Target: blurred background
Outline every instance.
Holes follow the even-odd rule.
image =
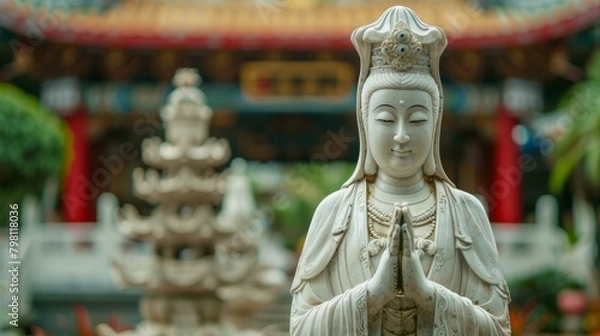
[[[348,37],[354,28],[373,21],[392,4],[410,6],[425,22],[443,27],[450,43],[441,60],[445,99],[441,154],[446,172],[459,188],[477,195],[488,209],[512,295],[511,319],[514,335],[543,333],[600,334],[598,227],[600,215],[600,6],[597,0],[405,0],[1,0],[0,5],[0,187],[3,266],[8,260],[9,204],[19,204],[19,227],[21,268],[19,329],[10,326],[10,307],[2,301],[0,320],[3,335],[96,335],[96,324],[107,323],[115,330],[133,329],[142,319],[137,305],[145,290],[119,288],[109,260],[134,248],[142,254],[155,254],[143,239],[128,239],[116,229],[114,216],[124,204],[131,204],[143,215],[150,215],[156,206],[135,193],[133,169],[150,166],[142,158],[142,141],[152,137],[165,138],[165,126],[159,114],[175,87],[171,81],[178,68],[196,68],[202,79],[198,86],[213,112],[209,135],[230,141],[231,158],[243,158],[256,209],[268,232],[273,264],[291,278],[313,210],[323,197],[340,187],[353,170],[358,151],[355,106],[358,59]],[[254,320],[259,327],[274,324],[286,329],[290,298],[284,285],[273,304],[260,309]],[[8,299],[10,276],[1,275],[0,291]]]

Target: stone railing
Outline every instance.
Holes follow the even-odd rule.
[[[122,249],[130,244],[118,231],[115,225],[118,202],[114,195],[104,193],[98,200],[98,223],[40,223],[37,204],[30,201],[23,205],[21,214],[23,223],[20,235],[23,243],[21,250],[22,268],[20,288],[21,297],[21,314],[25,314],[31,310],[31,301],[34,295],[68,295],[74,298],[85,295],[106,295],[113,297],[124,294],[111,273],[111,260],[114,256],[123,254]],[[576,244],[569,244],[565,231],[559,227],[557,200],[550,196],[542,196],[536,204],[536,223],[492,224],[506,278],[510,281],[549,269],[557,269],[584,283],[591,281],[592,259],[596,248],[594,242],[595,229],[589,217],[590,207],[584,203],[574,203],[574,213],[577,212],[576,223],[576,234],[579,238]],[[266,310],[260,318],[273,323],[272,319],[283,319],[288,314],[273,314],[273,310]],[[278,324],[287,324],[287,319]],[[145,247],[135,246],[136,250]],[[0,254],[7,252],[3,248]],[[3,274],[0,280],[6,280]],[[3,260],[8,260],[2,254]]]
[[[573,202],[574,226],[576,240],[572,244],[569,240],[566,231],[560,227],[558,203],[554,196],[544,195],[538,199],[536,204],[535,223],[505,223],[492,225],[498,248],[503,269],[508,282],[548,270],[557,270],[570,277],[585,284],[590,284],[593,279],[592,273],[593,267],[593,257],[596,252],[596,247],[594,238],[596,229],[593,218],[593,207],[581,199],[576,197]]]
[[[20,316],[27,316],[31,311],[31,306],[34,295],[69,295],[74,298],[89,294],[118,294],[121,290],[111,273],[110,259],[118,253],[127,242],[117,230],[114,224],[118,201],[113,194],[102,194],[97,201],[97,223],[41,223],[39,205],[32,199],[26,198],[21,207],[20,240],[19,252],[21,261],[19,280]],[[4,247],[0,253],[3,260],[8,260]],[[5,273],[0,280],[5,281]]]

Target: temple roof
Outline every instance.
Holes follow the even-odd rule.
[[[349,35],[355,27],[374,21],[388,6],[397,5],[398,1],[385,0],[364,2],[360,1],[318,4],[314,1],[256,0],[252,1],[130,0],[112,1],[112,5],[101,9],[75,7],[63,9],[40,6],[36,0],[2,0],[0,4],[0,24],[33,39],[87,45],[134,48],[199,48],[253,49],[264,48],[306,49],[324,48],[351,49]],[[493,6],[485,10],[472,7],[467,0],[406,0],[401,3],[412,8],[424,22],[442,27],[447,33],[451,48],[505,47],[532,43],[569,35],[589,26],[600,17],[600,3],[596,0],[544,0],[545,6],[527,11]]]

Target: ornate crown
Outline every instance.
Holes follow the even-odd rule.
[[[371,52],[371,72],[377,72],[393,71],[400,72],[420,72],[430,74],[429,50],[414,36],[405,21],[399,21],[394,27],[389,36],[380,44],[374,45]]]

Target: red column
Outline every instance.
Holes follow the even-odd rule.
[[[65,222],[87,222],[92,221],[92,205],[95,200],[95,195],[89,184],[89,155],[88,132],[88,117],[84,109],[80,107],[75,112],[64,117],[73,135],[73,158],[65,180],[63,196],[63,217]]]
[[[522,195],[521,184],[523,175],[519,164],[520,150],[518,146],[514,141],[512,135],[513,128],[517,125],[518,119],[501,101],[497,110],[496,125],[496,138],[494,156],[493,180],[489,190],[490,213],[491,221],[501,223],[518,223],[522,222]]]

